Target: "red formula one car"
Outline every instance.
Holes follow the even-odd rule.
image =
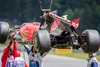
[[[76,30],[78,23],[79,25],[78,20],[80,19],[78,19],[71,21],[68,20],[53,13],[47,10],[43,11],[44,13],[41,19],[42,19],[40,27],[40,30],[34,32],[34,45],[35,43],[36,47],[40,49],[40,51],[49,51],[51,47],[55,48],[64,46],[65,47],[71,46],[75,49],[82,48],[85,53],[94,53],[98,51],[100,44],[100,38],[99,33],[95,30],[90,30],[90,29],[83,31],[81,35],[78,34],[77,29]],[[51,28],[53,24],[56,24],[57,25],[56,29],[52,30],[51,29],[53,28]],[[55,22],[56,21],[58,22]],[[76,21],[78,22],[75,22]]]
[[[62,46],[67,47],[71,46],[75,49],[82,48],[85,53],[94,53],[98,51],[100,46],[100,38],[99,33],[95,30],[88,30],[82,31],[84,32],[80,35],[78,34],[76,30],[77,26],[77,22],[76,25],[72,25],[76,23],[71,24],[73,23],[71,22],[65,22],[67,21],[67,20],[54,14],[52,12],[51,11],[49,15],[45,15],[47,18],[44,23],[44,16],[42,17],[42,21],[43,20],[41,24],[37,22],[29,23],[24,23],[20,26],[16,26],[10,29],[9,26],[9,24],[5,22],[0,22],[0,43],[5,43],[9,34],[10,32],[10,34],[15,33],[15,37],[18,42],[25,44],[30,44],[34,45],[36,49],[39,49],[38,53],[39,52],[47,52],[52,48],[56,48],[61,47],[62,49]],[[73,21],[79,20],[77,19]],[[54,17],[53,19],[53,14],[54,16]],[[55,18],[56,16],[56,19],[54,19]],[[62,21],[66,21],[64,22]],[[51,15],[52,14],[52,17]]]
[[[55,10],[56,11],[51,11],[52,0],[51,1],[50,5],[50,9],[43,9],[43,6],[42,8],[41,4],[39,0],[38,1],[40,8],[40,9],[42,13],[41,20],[41,24],[39,30],[35,31],[33,37],[34,37],[33,41],[35,46],[36,46],[37,49],[41,49],[39,50],[43,52],[48,52],[52,46],[54,48],[61,47],[59,48],[71,46],[75,49],[82,48],[82,50],[86,53],[94,53],[98,51],[100,46],[100,37],[98,31],[89,29],[82,32],[82,34],[79,34],[77,31],[77,30],[79,23],[80,18],[79,20],[79,18],[71,21],[67,19],[67,16],[65,15],[62,17],[61,17],[57,15],[57,11]]]

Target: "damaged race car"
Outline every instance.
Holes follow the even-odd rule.
[[[41,25],[40,26],[40,30],[35,31],[33,37],[34,37],[33,41],[36,47],[37,48],[41,49],[39,50],[45,52],[50,50],[51,47],[54,48],[65,46],[66,47],[71,46],[75,49],[82,48],[85,53],[94,53],[98,51],[99,50],[100,42],[100,37],[98,31],[94,30],[90,30],[90,29],[83,31],[81,35],[78,34],[77,29],[79,23],[73,21],[79,20],[79,18],[72,21],[70,21],[64,18],[52,13],[53,12],[48,12],[46,11],[48,10],[44,11],[48,13],[45,13],[42,17]]]
[[[15,33],[15,36],[16,40],[20,43],[26,44],[30,44],[34,45],[35,49],[39,51],[37,52],[49,52],[51,48],[56,48],[61,47],[61,49],[63,45],[63,47],[67,47],[71,46],[74,48],[72,49],[77,49],[82,48],[83,52],[88,53],[94,53],[98,51],[100,46],[100,36],[98,32],[99,31],[94,30],[90,30],[90,29],[83,31],[82,34],[79,34],[77,31],[77,30],[79,23],[80,18],[78,18],[74,20],[71,21],[67,19],[67,15],[66,15],[62,17],[61,17],[57,15],[57,11],[55,10],[56,11],[51,11],[51,3],[50,5],[50,9],[42,9],[42,6],[40,5],[40,1],[38,0],[39,2],[38,1],[40,8],[40,9],[42,13],[41,19],[41,23],[37,22],[29,23],[24,23],[20,26],[16,26],[10,29],[9,26],[9,24],[5,22],[0,22],[0,43],[5,43],[9,34],[14,33]]]
[[[38,5],[39,3],[41,14],[42,12],[41,20],[41,24],[39,30],[35,31],[33,35],[33,39],[34,37],[33,41],[36,48],[39,49],[40,52],[48,52],[51,48],[55,48],[60,47],[62,48],[62,46],[66,47],[71,46],[75,49],[82,48],[83,52],[88,53],[94,53],[98,51],[100,46],[100,36],[98,32],[99,31],[88,29],[89,30],[84,30],[81,35],[77,32],[77,30],[79,23],[80,18],[78,18],[74,20],[71,21],[67,19],[67,15],[65,15],[62,17],[61,17],[57,15],[57,11],[55,10],[56,11],[51,11],[52,1],[52,0],[51,1],[50,5],[50,9],[43,9],[42,5],[41,4],[40,0],[38,0]]]

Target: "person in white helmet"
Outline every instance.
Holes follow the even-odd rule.
[[[88,62],[87,67],[98,67],[98,62],[95,56],[96,56],[96,53],[91,53],[93,54],[88,54],[88,58],[89,57],[87,60]]]

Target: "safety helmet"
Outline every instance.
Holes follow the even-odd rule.
[[[93,56],[96,56],[97,53],[93,53]]]

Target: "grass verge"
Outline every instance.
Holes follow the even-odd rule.
[[[49,52],[49,54],[51,54],[63,56],[71,57],[81,59],[87,59],[88,58],[88,54],[80,52],[74,52],[70,54],[57,54],[54,52]],[[96,55],[97,60],[100,61],[100,55]]]

